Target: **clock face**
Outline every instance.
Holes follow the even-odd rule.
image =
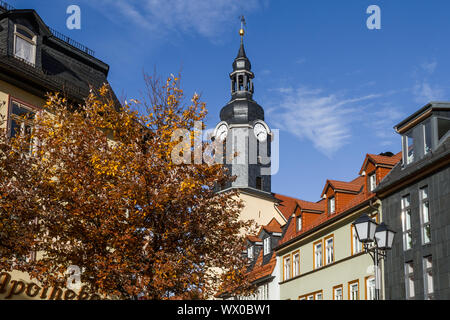
[[[228,128],[226,124],[221,124],[217,129],[215,137],[220,141],[224,141],[226,139],[228,131]]]
[[[237,68],[244,68],[245,66],[245,62],[243,61],[237,61]]]
[[[261,123],[257,123],[254,127],[254,133],[258,141],[262,142],[266,141],[268,134],[266,127],[262,124]]]

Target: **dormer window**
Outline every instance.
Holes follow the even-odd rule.
[[[430,152],[432,147],[431,145],[432,143],[432,139],[431,134],[432,130],[431,127],[431,123],[432,122],[428,121],[423,126],[424,145],[424,154],[426,154]]]
[[[374,173],[370,175],[369,176],[369,188],[370,192],[374,192],[373,191],[376,187],[377,186],[376,181],[376,174]]]
[[[328,201],[329,207],[329,212],[330,214],[335,213],[335,197],[331,197],[331,199],[330,197]]]
[[[412,163],[414,160],[414,141],[412,131],[410,131],[410,132],[404,135],[403,138],[403,155],[405,163],[408,164]]]
[[[450,130],[450,119],[440,118],[439,117],[437,121],[438,125],[438,141],[440,141]]]
[[[248,258],[249,260],[253,260],[254,254],[254,246],[250,246],[250,248],[249,246],[247,250]]]
[[[297,221],[297,232],[301,231],[302,229],[302,215],[298,215],[296,219]]]
[[[37,36],[27,28],[19,25],[15,25],[14,40],[14,56],[25,61],[30,64],[35,65],[36,61],[36,44]]]
[[[263,243],[264,245],[263,254],[266,255],[270,253],[270,237],[266,237],[268,238],[265,238]]]

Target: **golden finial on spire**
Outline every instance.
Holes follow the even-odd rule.
[[[242,16],[240,16],[241,23],[241,27],[239,33],[241,37],[243,37],[245,33],[244,28],[244,27],[246,24],[245,18],[242,14]]]

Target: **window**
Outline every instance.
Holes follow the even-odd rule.
[[[321,292],[319,292],[315,294],[315,300],[323,300],[323,293]]]
[[[406,263],[405,264],[405,277],[406,295],[406,299],[410,299],[415,297],[414,289],[414,273],[413,262],[408,262]]]
[[[263,250],[264,255],[266,255],[270,253],[270,237],[268,237],[264,239],[264,252]]]
[[[331,214],[335,212],[335,199],[336,198],[332,197],[328,200],[329,202],[329,213]]]
[[[333,287],[333,300],[343,300],[343,290],[342,285],[337,286]]]
[[[30,134],[32,127],[32,121],[36,112],[32,108],[18,102],[12,99],[11,104],[11,111],[10,115],[11,119],[10,126],[10,137],[14,137],[18,134]]]
[[[314,295],[309,295],[307,298],[307,300],[314,300]]]
[[[375,300],[375,293],[376,287],[375,278],[372,276],[368,276],[370,277],[366,277],[365,281],[365,290],[366,288],[365,299],[368,300]]]
[[[323,300],[323,290],[319,290],[321,291],[318,291],[304,295],[298,297],[299,300]]]
[[[430,152],[431,150],[432,139],[431,138],[431,122],[429,121],[423,125],[424,144],[424,155]]]
[[[352,224],[351,226],[351,235],[352,251],[352,255],[356,254],[362,251],[362,243],[359,241],[356,230]]]
[[[322,251],[322,241],[320,241],[314,244],[314,268],[318,268],[322,267],[323,260]]]
[[[410,195],[405,195],[407,196],[402,197],[401,204],[402,211],[401,216],[402,221],[403,241],[403,247],[405,251],[411,249],[412,247],[411,223],[411,218],[410,199]]]
[[[295,252],[293,256],[293,265],[292,276],[295,277],[299,275],[300,273],[300,254],[299,252]]]
[[[376,187],[377,186],[376,181],[376,174],[374,173],[370,175],[369,176],[369,190],[372,192]]]
[[[410,132],[403,136],[403,153],[404,161],[407,165],[408,164],[412,163],[414,160],[414,141],[412,133],[412,131],[410,131]]]
[[[329,236],[331,237],[325,239],[325,247],[326,255],[325,260],[326,258],[326,264],[330,264],[330,263],[334,262],[334,238],[333,236]]]
[[[302,215],[298,215],[296,219],[297,221],[297,232],[302,230]]]
[[[428,187],[424,187],[419,190],[420,205],[421,219],[422,244],[427,244],[431,242],[431,228],[430,219],[429,208],[428,191]]]
[[[23,26],[15,25],[14,40],[14,55],[18,58],[23,60],[30,64],[35,65],[36,57],[36,36],[29,30]]]
[[[283,258],[283,279],[284,281],[290,279],[291,277],[291,257],[289,256]]]
[[[348,286],[348,290],[349,300],[359,300],[359,280],[354,280],[356,281],[349,282]]]
[[[433,295],[434,289],[433,284],[432,263],[432,257],[430,256],[428,257],[424,257],[423,260],[424,280],[425,300],[429,300],[433,299]]]
[[[254,247],[252,246],[250,246],[247,251],[248,255],[248,258],[250,261],[253,260],[254,254]]]
[[[268,289],[269,284],[264,284],[258,288],[258,291],[256,299],[259,300],[268,300],[269,298],[269,287]]]
[[[447,133],[450,129],[450,120],[446,119],[438,118],[438,140],[440,141]]]

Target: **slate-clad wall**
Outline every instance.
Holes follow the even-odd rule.
[[[434,299],[450,299],[450,166],[449,166],[391,195],[382,201],[383,215],[385,222],[397,232],[394,241],[393,248],[388,253],[385,263],[385,281],[386,299],[406,299],[405,278],[405,272],[404,267],[406,262],[413,261],[414,269],[414,276],[415,298],[420,300],[424,298],[423,258],[430,255],[432,256]],[[419,189],[428,185],[428,193],[431,227],[431,244],[422,245],[422,241],[420,221],[420,208]],[[412,215],[411,222],[413,244],[412,249],[405,252],[403,246],[401,216],[401,198],[410,193],[411,204],[410,206]]]

